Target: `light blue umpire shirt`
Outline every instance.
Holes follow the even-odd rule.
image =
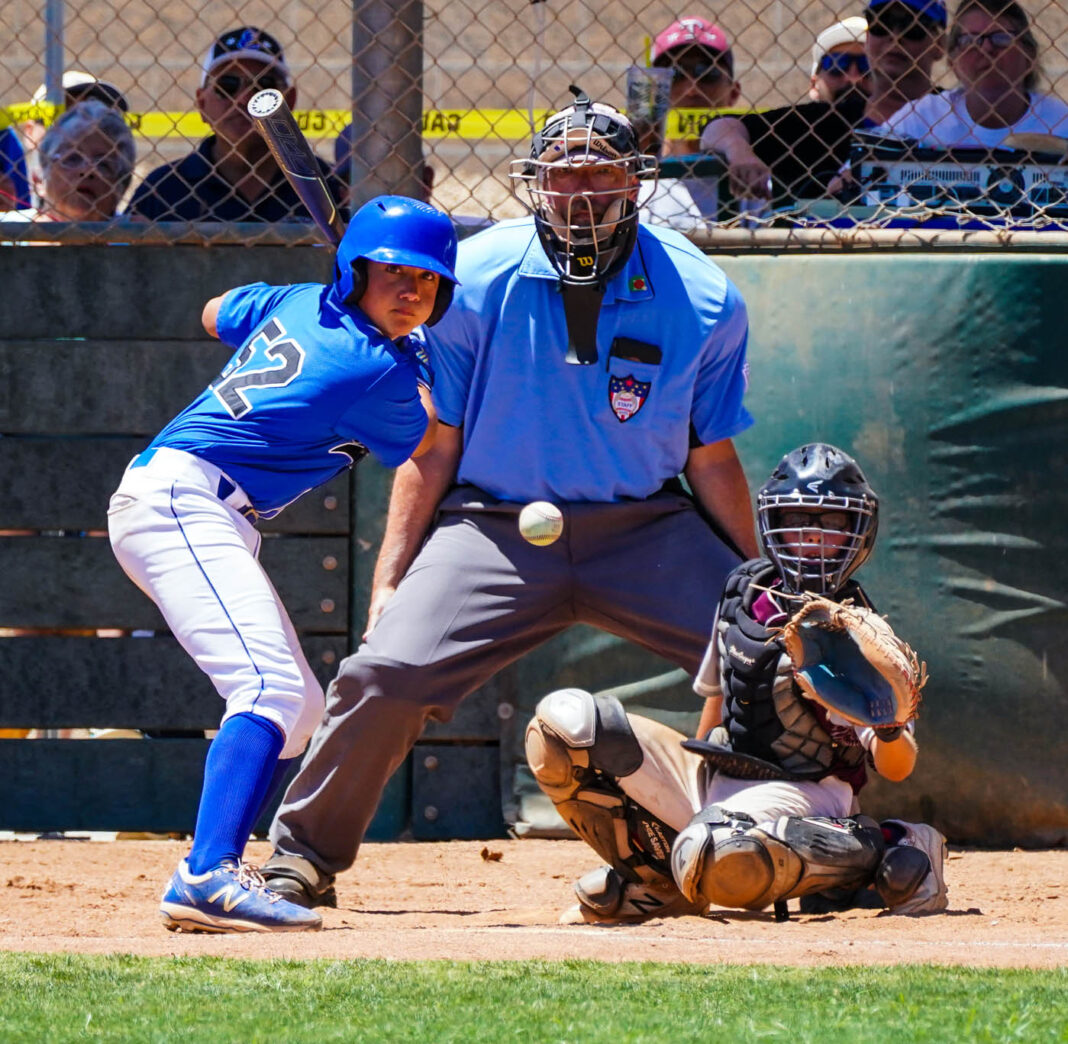
[[[671,229],[640,225],[634,252],[606,288],[597,331],[598,362],[586,366],[565,362],[568,336],[558,278],[537,237],[533,218],[504,222],[461,242],[456,272],[461,284],[444,319],[425,332],[436,374],[434,401],[441,421],[464,429],[458,481],[476,485],[501,500],[605,502],[647,498],[683,470],[692,442],[707,444],[735,436],[754,422],[742,403],[747,381],[747,314],[741,295],[722,270],[683,236]]]

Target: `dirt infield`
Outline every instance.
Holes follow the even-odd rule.
[[[1068,965],[1068,851],[1012,852],[952,851],[947,867],[950,907],[946,915],[898,918],[879,911],[856,911],[833,916],[795,916],[783,925],[766,914],[714,911],[707,916],[654,921],[638,926],[559,925],[557,914],[571,903],[571,879],[597,864],[596,858],[580,841],[511,841],[366,844],[356,868],[338,879],[339,909],[326,911],[323,932],[285,935],[202,936],[166,932],[156,909],[163,885],[188,844],[177,841],[0,841],[0,949],[14,951],[307,958],[483,959],[566,958],[706,963],[779,963],[799,965],[930,963],[1047,968]],[[267,844],[250,845],[250,859],[266,859]]]

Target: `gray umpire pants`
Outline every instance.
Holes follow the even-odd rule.
[[[322,891],[336,874],[351,866],[388,778],[401,765],[429,719],[448,721],[461,701],[507,665],[574,624],[585,623],[641,645],[694,674],[704,656],[723,582],[739,558],[711,530],[688,497],[665,490],[644,501],[613,504],[563,504],[564,534],[549,547],[536,547],[521,539],[516,523],[521,504],[496,501],[474,487],[457,487],[445,497],[433,529],[366,642],[343,662],[326,695],[326,713],[278,810],[270,832],[276,856],[307,861],[301,867]]]

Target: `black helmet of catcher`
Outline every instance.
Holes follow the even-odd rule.
[[[813,443],[800,446],[784,456],[757,496],[758,529],[765,552],[776,567],[787,590],[794,593],[808,592],[831,597],[870,555],[876,538],[878,519],[878,499],[855,460],[845,452],[827,443]]]
[[[626,262],[634,248],[638,230],[637,194],[639,178],[656,177],[657,157],[642,154],[634,128],[623,113],[609,104],[594,102],[579,87],[570,86],[575,103],[549,116],[543,128],[534,135],[529,159],[512,161],[509,173],[514,189],[525,188],[530,201],[523,201],[534,216],[539,238],[549,259],[565,285],[602,287]],[[610,187],[578,191],[553,186],[554,177],[559,184],[561,171],[590,166],[621,169],[623,177],[604,176]]]

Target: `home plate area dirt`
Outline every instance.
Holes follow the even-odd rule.
[[[1068,965],[1068,850],[994,852],[952,848],[946,868],[950,907],[944,914],[921,917],[893,916],[884,911],[860,910],[833,915],[799,915],[794,901],[790,921],[777,924],[771,914],[712,909],[706,916],[651,920],[640,925],[560,925],[557,918],[573,901],[571,881],[599,863],[596,856],[578,840],[526,840],[365,844],[355,867],[337,880],[338,909],[324,911],[323,932],[214,936],[165,931],[157,907],[164,885],[189,844],[184,841],[0,841],[0,949],[9,951],[347,959],[360,958],[480,960],[573,958],[612,961],[818,965],[927,963],[979,966],[1052,968]],[[252,843],[245,857],[260,863],[270,855],[267,843]]]

